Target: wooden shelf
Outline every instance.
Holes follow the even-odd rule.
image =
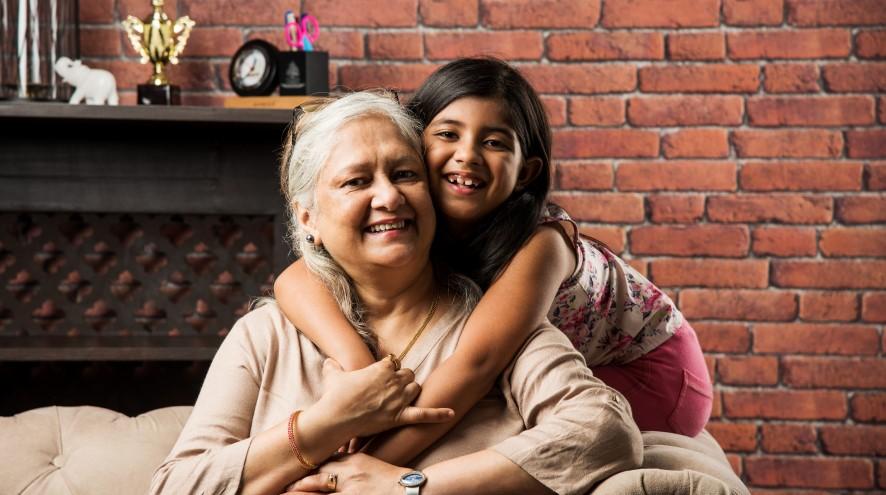
[[[104,337],[28,336],[26,337],[0,337],[0,361],[207,361],[213,358],[223,338],[216,336],[144,337],[124,337],[112,336]]]
[[[292,116],[291,110],[283,109],[227,108],[187,106],[120,106],[76,105],[54,102],[0,102],[0,119],[12,117],[16,118],[129,121],[186,122],[215,123],[272,124],[287,124]]]

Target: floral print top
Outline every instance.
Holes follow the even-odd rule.
[[[614,364],[625,364],[651,351],[671,337],[684,322],[682,315],[668,296],[599,241],[581,236],[577,225],[561,207],[549,202],[540,224],[560,223],[572,227],[566,231],[571,237],[577,260],[575,273],[561,285],[548,315],[549,320],[567,335],[577,350],[582,353],[591,367]]]

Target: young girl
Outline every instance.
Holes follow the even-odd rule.
[[[479,284],[486,292],[468,320],[456,352],[425,381],[417,406],[454,408],[457,420],[486,394],[529,335],[545,317],[564,332],[585,357],[594,374],[628,398],[640,429],[667,431],[693,436],[700,432],[708,419],[712,401],[711,382],[694,332],[667,296],[598,241],[580,236],[577,224],[560,208],[545,201],[550,187],[551,133],[542,103],[527,81],[507,63],[492,59],[463,59],[445,65],[429,77],[408,105],[424,125],[425,156],[429,172],[429,187],[439,214],[435,255]],[[300,262],[294,263],[275,281],[276,296],[287,317],[326,354],[350,370],[367,366],[376,360],[323,286]],[[405,427],[371,443],[370,454],[393,463],[406,463],[448,431],[456,422]]]

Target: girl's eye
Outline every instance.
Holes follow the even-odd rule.
[[[508,149],[508,146],[502,141],[495,139],[489,139],[485,141],[483,143],[492,148],[499,149]]]
[[[458,137],[457,136],[454,132],[450,131],[440,131],[435,134],[435,135],[444,139],[455,139]]]

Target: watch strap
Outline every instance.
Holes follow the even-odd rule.
[[[405,495],[420,495],[420,486],[415,486],[417,487],[405,487]]]

